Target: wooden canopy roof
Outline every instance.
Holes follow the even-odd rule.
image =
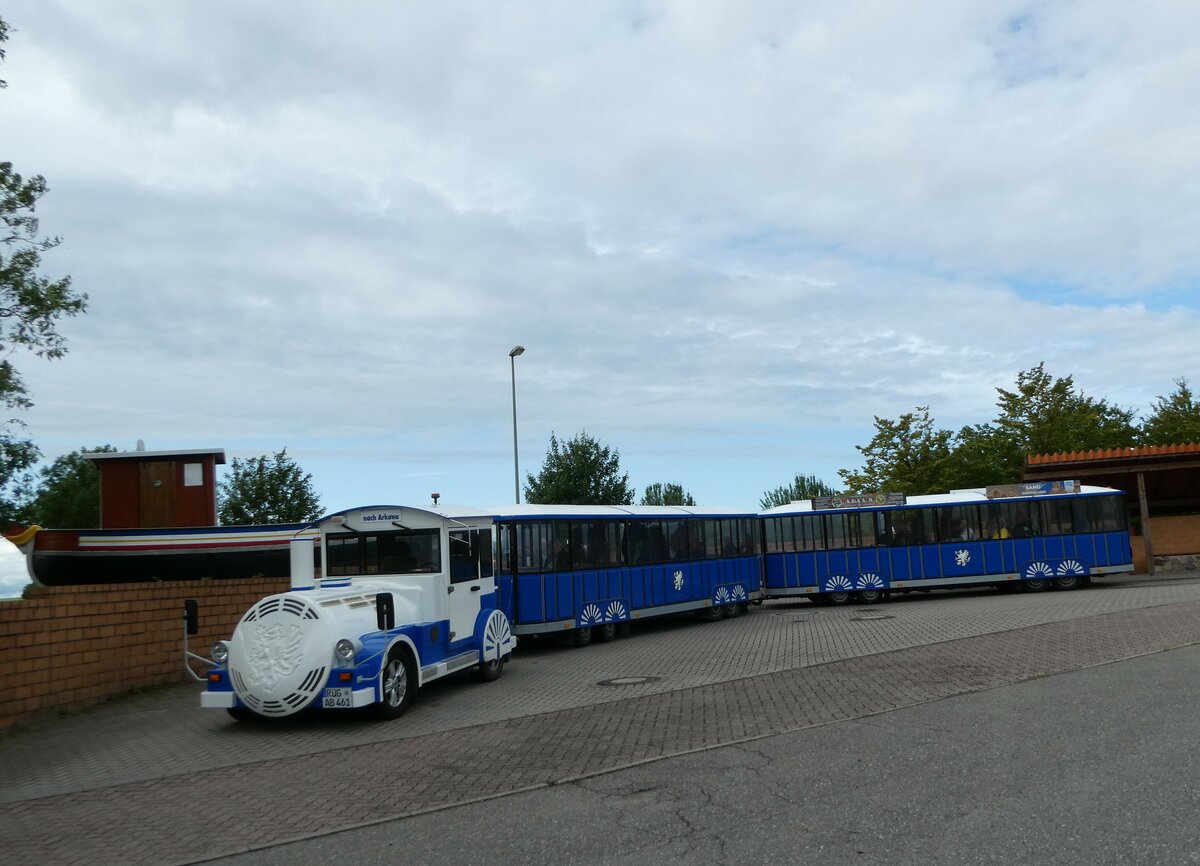
[[[1133,496],[1137,496],[1141,476],[1149,509],[1153,513],[1200,510],[1200,442],[1037,455],[1029,455],[1026,459],[1024,480],[1076,479],[1082,482],[1120,489]]]

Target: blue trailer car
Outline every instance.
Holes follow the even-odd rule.
[[[913,497],[835,497],[791,503],[762,512],[764,539],[764,592],[767,597],[809,596],[833,604],[880,601],[890,591],[987,584],[1020,586],[1030,590],[1075,588],[1100,575],[1131,572],[1134,568],[1122,491],[1067,482],[1049,484],[1008,485]]]

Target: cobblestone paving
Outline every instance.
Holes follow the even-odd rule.
[[[196,690],[172,690],[166,709],[152,695],[15,734],[0,741],[4,804],[0,806],[0,863],[160,863],[187,862],[586,776],[662,757],[866,715],[1040,676],[1200,642],[1200,581],[1175,580],[1042,595],[970,595],[838,609],[772,604],[752,615],[709,625],[658,625],[630,640],[574,651],[534,648],[523,653],[497,685],[456,683],[430,689],[409,717],[387,725],[324,717],[284,726],[239,726],[195,708]],[[604,688],[597,680],[630,674],[662,677],[647,686]]]

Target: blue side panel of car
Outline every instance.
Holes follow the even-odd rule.
[[[576,620],[589,604],[598,604],[606,611],[609,603],[618,601],[629,614],[685,605],[702,606],[715,598],[722,587],[739,587],[747,596],[761,591],[761,566],[759,557],[752,556],[706,561],[668,563],[566,572],[522,573],[514,581],[514,600],[510,607],[514,624],[525,627]]]

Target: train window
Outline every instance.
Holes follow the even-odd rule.
[[[808,551],[824,549],[825,545],[822,530],[821,519],[819,515],[805,515],[797,519],[797,549]]]
[[[740,527],[739,531],[741,540],[741,551],[743,555],[757,555],[759,552],[759,539],[755,520],[747,518],[743,518],[739,520]]]
[[[878,512],[863,512],[858,515],[858,528],[859,546],[864,547],[872,547],[876,545],[882,535],[882,515]]]
[[[515,536],[514,527],[510,524],[497,524],[496,532],[499,568],[502,573],[513,573],[516,565],[513,558],[513,540]]]
[[[891,513],[882,511],[874,513],[873,527],[875,534],[876,544],[880,546],[886,546],[892,544],[892,534]]]
[[[936,540],[934,514],[932,509],[901,509],[892,513],[892,522],[894,543],[898,545],[916,545],[930,543]]]
[[[783,517],[769,522],[777,525],[778,531],[778,539],[777,543],[779,551],[789,552],[793,552],[797,550],[796,532],[796,520],[792,517]],[[770,539],[768,539],[768,549],[770,549]]]
[[[689,557],[689,543],[686,524],[684,520],[667,520],[662,524],[666,542],[666,550],[669,561],[686,561]]]
[[[646,564],[650,561],[646,524],[639,522],[631,521],[626,524],[624,539],[627,561],[631,565],[641,565]]]
[[[551,550],[544,563],[544,570],[566,571],[572,569],[572,552],[570,524],[564,521],[557,521],[552,523],[551,542]]]
[[[1000,539],[1012,537],[1007,522],[1007,516],[1003,508],[1003,503],[993,502],[984,506],[983,537],[987,539]]]
[[[719,530],[717,520],[706,519],[701,521],[703,545],[703,558],[710,559],[718,557],[720,549],[719,544]]]
[[[575,559],[577,567],[604,568],[615,564],[618,545],[614,544],[615,533],[611,531],[617,527],[612,521],[592,521],[575,524]]]
[[[828,549],[844,549],[852,544],[848,537],[848,515],[840,513],[825,515],[824,525],[826,542]]]
[[[1093,525],[1093,511],[1090,506],[1095,500],[1081,498],[1071,500],[1072,518],[1075,533],[1086,533],[1095,531]]]
[[[361,543],[358,536],[344,535],[330,535],[326,537],[325,550],[325,570],[331,576],[336,576],[362,574],[361,551]]]
[[[516,523],[516,557],[518,570],[522,572],[536,572],[542,570],[553,548],[550,523],[538,522],[540,523]]]
[[[652,564],[667,561],[667,547],[663,522],[656,520],[646,522],[647,562]]]
[[[1072,502],[1068,500],[1047,500],[1041,503],[1044,521],[1044,532],[1049,535],[1070,534],[1075,531],[1074,526]]]
[[[726,519],[718,521],[721,541],[720,546],[720,555],[723,557],[730,557],[737,556],[739,551],[738,524],[736,520]]]
[[[460,582],[492,576],[491,547],[491,529],[482,530],[474,529],[462,531],[457,530],[449,533],[449,553],[451,576],[451,582]]]
[[[994,518],[996,522],[996,531],[1001,538],[1009,537],[1018,538],[1030,537],[1041,534],[1041,510],[1038,502],[1020,501],[1008,502],[990,503],[988,509],[988,526],[990,527]]]
[[[1098,531],[1125,531],[1129,528],[1123,496],[1109,495],[1100,497],[1088,497],[1089,509],[1093,530]]]
[[[480,564],[480,576],[485,578],[494,576],[494,560],[492,538],[492,530],[488,528],[475,531],[477,535],[478,556]]]
[[[363,561],[366,574],[405,574],[438,572],[442,571],[440,545],[440,532],[436,529],[416,529],[362,536]]]
[[[976,505],[965,506],[944,506],[936,509],[939,540],[943,542],[980,539],[982,532],[980,511]]]
[[[782,552],[783,548],[780,540],[784,518],[772,518],[764,521],[765,547],[767,553],[777,553]]]
[[[622,548],[622,524],[617,521],[606,521],[605,526],[605,537],[607,548],[606,566],[610,567],[620,565],[624,559]]]

